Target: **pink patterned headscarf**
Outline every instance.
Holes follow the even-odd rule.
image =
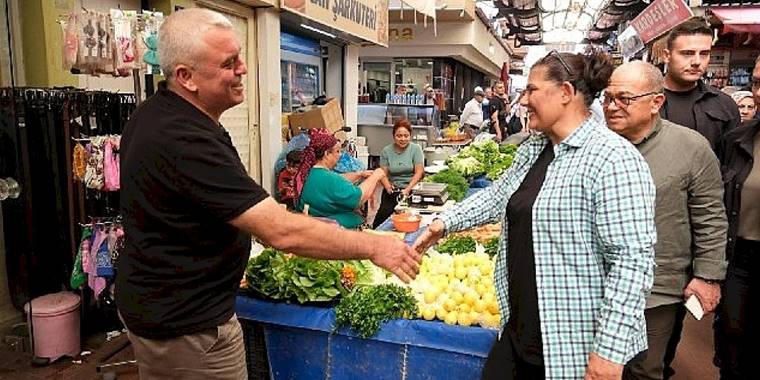
[[[295,178],[296,192],[296,199],[300,199],[303,188],[311,169],[317,162],[317,155],[321,156],[336,145],[339,141],[330,132],[324,129],[309,129],[310,139],[310,143],[304,150],[302,154],[302,160]]]

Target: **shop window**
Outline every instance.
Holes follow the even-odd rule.
[[[369,94],[369,103],[385,103],[387,94],[391,91],[391,65],[388,61],[384,63],[363,63],[363,70],[365,74],[366,83],[365,93]]]
[[[406,87],[406,93],[416,95],[423,94],[425,85],[433,85],[433,58],[404,58],[394,60],[394,82],[396,86],[395,91],[400,86]]]
[[[282,107],[283,112],[291,112],[300,107],[311,104],[320,93],[320,69],[318,66],[288,61],[281,61]]]

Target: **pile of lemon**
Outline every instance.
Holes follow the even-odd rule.
[[[418,277],[409,285],[418,303],[419,317],[428,320],[438,319],[448,324],[465,326],[478,325],[489,328],[500,328],[499,310],[493,282],[494,261],[484,252],[472,252],[455,256],[439,253],[431,249],[423,260]]]

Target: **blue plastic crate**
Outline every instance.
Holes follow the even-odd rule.
[[[334,309],[269,302],[240,296],[237,301],[238,318],[255,320],[263,325],[268,357],[272,375],[276,379],[350,379],[367,378],[383,380],[414,379],[458,380],[479,379],[487,355],[496,338],[497,331],[474,327],[451,326],[442,323],[416,320],[398,320],[385,323],[378,334],[370,339],[358,338],[345,329],[333,332]]]

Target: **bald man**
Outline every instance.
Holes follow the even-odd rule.
[[[645,359],[626,366],[624,379],[663,379],[665,351],[674,328],[678,328],[679,312],[685,300],[694,295],[706,313],[713,312],[720,299],[720,282],[724,279],[726,270],[725,251],[727,223],[723,202],[723,187],[719,163],[708,141],[696,131],[661,119],[658,113],[665,100],[663,92],[663,78],[657,68],[645,62],[638,61],[625,64],[615,70],[604,93],[603,108],[608,127],[634,144],[647,161],[656,186],[655,220],[658,236],[655,252],[656,269],[652,291],[647,300],[645,313],[649,346]]]

